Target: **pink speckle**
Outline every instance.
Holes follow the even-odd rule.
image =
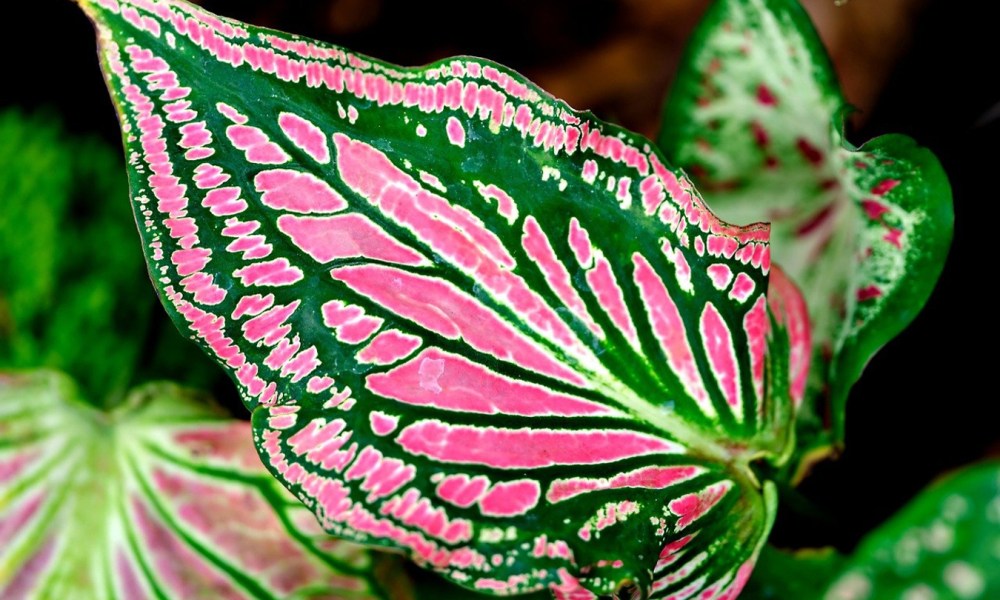
[[[582,179],[586,182],[592,184],[596,179],[598,171],[597,163],[593,160],[589,159],[584,162],[581,174]]]
[[[176,267],[178,276],[186,276],[203,270],[210,260],[211,254],[211,250],[203,248],[193,248],[191,249],[183,249],[174,251],[171,256],[171,260]]]
[[[868,285],[857,290],[856,295],[857,300],[861,302],[877,298],[883,295],[882,291],[877,285]]]
[[[454,145],[463,148],[465,144],[465,139],[466,135],[464,127],[458,119],[453,116],[448,118],[446,125],[446,131],[449,141]]]
[[[211,190],[206,195],[202,203],[204,207],[209,208],[211,213],[216,216],[227,216],[237,214],[243,212],[248,207],[247,202],[240,198],[241,189],[237,187],[223,187]]]
[[[757,102],[764,106],[777,106],[777,100],[770,88],[764,84],[760,84],[756,91]]]
[[[862,207],[869,219],[876,220],[880,220],[883,215],[889,211],[889,208],[884,204],[875,200],[867,199],[862,201]]]
[[[205,163],[197,166],[194,170],[194,180],[197,188],[202,189],[210,189],[218,186],[224,183],[230,179],[230,175],[224,173],[221,167]]]
[[[342,210],[348,206],[347,201],[326,182],[309,173],[285,169],[273,169],[260,172],[254,178],[255,189],[262,193],[261,202],[271,208],[301,213],[330,213]]]
[[[894,246],[898,249],[902,249],[902,239],[903,231],[897,228],[889,227],[887,233],[883,236],[883,240]]]
[[[513,224],[518,215],[518,208],[512,197],[505,191],[493,184],[478,187],[478,191],[483,198],[488,201],[493,200],[497,201],[497,210],[500,215],[507,219],[509,224]]]
[[[217,111],[234,123],[240,125],[245,124],[249,119],[231,106],[224,103],[220,102],[216,104]]]
[[[489,479],[484,476],[476,476],[471,478],[465,474],[453,474],[443,478],[436,487],[435,492],[438,497],[455,506],[466,508],[470,507],[480,499],[489,487],[490,483]]]
[[[328,164],[330,160],[330,150],[324,134],[315,124],[295,114],[284,112],[279,115],[278,123],[283,132],[297,147],[305,152],[317,162],[321,164]]]

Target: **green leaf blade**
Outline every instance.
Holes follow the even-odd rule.
[[[135,208],[151,273],[173,319],[232,374],[252,415],[255,439],[265,464],[337,535],[401,550],[463,586],[496,594],[552,588],[558,595],[609,593],[630,582],[659,598],[681,590],[725,597],[742,587],[773,517],[773,496],[748,466],[759,457],[782,461],[793,411],[787,373],[790,338],[769,316],[767,227],[734,228],[714,218],[685,178],[669,168],[647,140],[573,110],[499,64],[459,57],[420,68],[397,67],[332,46],[223,19],[182,3],[96,2],[83,5],[98,25],[105,70],[123,124]]]

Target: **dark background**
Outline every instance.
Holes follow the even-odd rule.
[[[991,240],[1000,171],[1000,49],[995,16],[977,13],[992,2],[854,0],[839,9],[829,0],[807,2],[831,48],[849,100],[861,109],[848,136],[855,145],[883,133],[905,133],[933,150],[942,162],[953,186],[956,218],[954,242],[938,287],[916,322],[875,357],[852,392],[848,410],[846,451],[839,460],[819,465],[800,490],[830,517],[823,519],[780,510],[773,541],[786,546],[835,545],[846,551],[870,528],[887,518],[918,490],[944,472],[1000,452],[997,383],[989,379],[998,371],[995,282],[986,245]],[[659,105],[670,83],[682,45],[706,4],[704,0],[494,2],[489,13],[469,12],[478,3],[353,0],[241,1],[205,0],[206,8],[241,19],[317,37],[402,64],[420,64],[455,53],[483,56],[510,65],[572,104],[651,136],[656,132]],[[120,145],[117,123],[99,71],[92,28],[71,0],[25,2],[4,21],[2,40],[3,74],[0,109],[13,105],[29,112],[45,110],[58,115],[71,133],[95,135]]]

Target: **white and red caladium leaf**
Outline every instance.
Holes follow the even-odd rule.
[[[801,299],[788,280],[776,276],[768,299],[769,248],[766,226],[733,227],[712,216],[684,176],[670,168],[648,140],[573,110],[499,64],[461,57],[418,68],[397,67],[333,46],[228,20],[179,1],[95,0],[81,3],[97,26],[104,68],[124,131],[133,202],[150,270],[171,317],[231,373],[252,413],[255,438],[265,463],[336,535],[401,550],[470,589],[502,595],[551,587],[559,597],[592,597],[630,582],[653,597],[734,597],[745,581],[774,515],[774,488],[756,477],[751,461],[782,462],[791,436],[793,382],[809,357]]]
[[[77,387],[68,377],[53,371],[0,373],[0,595],[4,598],[358,598],[410,598],[398,564],[384,556],[374,558],[366,548],[325,535],[308,510],[277,483],[261,465],[251,442],[249,423],[219,415],[204,397],[169,383],[148,384],[132,391],[123,404],[108,412],[97,410],[79,396]]]
[[[801,447],[841,442],[846,395],[872,354],[909,324],[926,301],[942,269],[952,233],[951,189],[935,156],[903,135],[882,136],[857,149],[846,142],[842,130],[846,104],[818,35],[797,0],[715,0],[693,36],[665,108],[658,143],[667,156],[690,172],[712,209],[733,222],[771,221],[773,258],[803,290],[813,330],[814,356],[808,407],[800,413]],[[823,396],[830,399],[830,408],[824,408]]]

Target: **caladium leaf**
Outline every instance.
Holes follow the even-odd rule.
[[[0,596],[7,598],[407,598],[405,582],[385,575],[386,568],[362,547],[326,536],[309,511],[274,480],[261,465],[251,443],[249,423],[219,416],[199,395],[170,384],[149,384],[133,391],[122,405],[110,412],[98,411],[82,399],[69,378],[51,371],[0,374]],[[386,586],[376,586],[376,569]],[[402,592],[389,597],[389,588]]]
[[[940,598],[975,599],[1000,597],[1000,463],[993,461],[965,469],[925,490],[886,523],[868,535],[849,559],[845,568],[823,596],[829,600],[863,600],[881,598]]]
[[[774,488],[754,475],[752,460],[782,461],[790,438],[795,373],[808,361],[801,297],[783,277],[766,298],[770,265],[766,226],[732,227],[713,217],[689,183],[645,139],[571,109],[500,64],[460,57],[421,68],[401,68],[333,46],[224,19],[179,1],[96,0],[81,3],[97,25],[104,68],[125,135],[133,202],[151,273],[172,318],[232,374],[252,415],[256,442],[266,465],[337,535],[402,550],[467,588],[501,594],[550,588],[567,599],[612,592],[628,581],[654,597],[733,597],[742,587],[773,517]]]
[[[844,405],[848,391],[873,353],[911,322],[928,297],[942,269],[952,232],[951,192],[937,158],[902,135],[883,136],[857,149],[846,142],[842,130],[845,102],[824,49],[808,17],[796,0],[715,0],[694,35],[665,108],[659,144],[670,158],[690,172],[712,209],[733,222],[771,221],[773,258],[803,290],[813,328],[814,366],[810,384],[810,402],[801,413],[800,442],[805,448],[822,442],[825,419],[831,421],[832,435],[826,441],[842,442]]]

